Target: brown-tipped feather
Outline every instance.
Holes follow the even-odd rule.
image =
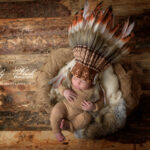
[[[112,18],[112,12],[108,12],[107,18],[106,16],[105,19],[103,19],[102,23],[105,24],[107,24]]]
[[[114,37],[118,39],[121,38],[122,33],[121,28],[120,26],[116,32],[115,31]]]
[[[77,16],[77,23],[80,23],[83,19],[83,10],[82,8]]]
[[[83,9],[83,8],[79,10],[81,11],[76,12],[73,19],[72,24],[74,26],[76,26],[78,21],[82,19],[83,17]]]
[[[109,14],[110,13],[112,12],[112,6],[109,6],[105,11],[103,15],[103,20],[104,22]]]
[[[122,39],[122,41],[126,43],[127,42],[132,38],[134,37],[134,33],[131,33],[130,35]]]
[[[98,15],[102,6],[103,1],[101,1],[96,7],[93,12],[96,17],[97,15],[97,13]]]
[[[94,13],[92,13],[89,18],[89,21],[93,20],[95,16],[94,17]]]
[[[111,17],[109,21],[110,22],[108,22],[106,27],[108,32],[110,32],[113,24],[113,14],[111,12]]]
[[[103,16],[103,12],[101,10],[96,19],[96,23],[100,24],[102,20]]]
[[[126,49],[127,42],[133,37],[133,33],[131,33],[132,30],[134,26],[134,21],[130,26],[129,23],[129,19],[123,24],[123,28],[122,29],[120,24],[117,24],[114,28],[113,23],[113,15],[112,8],[110,5],[104,12],[100,10],[102,2],[100,2],[96,7],[93,12],[88,15],[84,15],[88,17],[83,17],[83,13],[87,11],[80,10],[75,16],[73,22],[73,27],[78,27],[74,29],[77,31],[72,33],[69,38],[74,48],[78,47],[78,51],[74,51],[76,52],[77,59],[75,60],[79,60],[84,63],[88,66],[94,67],[96,65],[103,68],[97,68],[95,69],[100,69],[105,68],[110,64],[108,63],[114,62],[119,58],[130,52],[130,49]],[[88,14],[90,13],[85,13]]]
[[[129,23],[129,16],[126,22],[125,22],[123,27],[122,30],[122,37],[123,37],[128,27]]]
[[[110,30],[110,33],[114,35],[117,31],[118,29],[119,31],[120,25],[121,24],[117,24],[114,28]]]
[[[77,13],[76,13],[73,19],[72,26],[75,26],[77,23]]]

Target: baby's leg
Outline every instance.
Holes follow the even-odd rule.
[[[84,113],[81,113],[74,118],[73,120],[69,121],[70,127],[70,131],[73,132],[76,130],[82,129],[86,127],[90,122],[92,120],[92,116],[87,112],[82,112]]]
[[[66,117],[67,116],[67,112],[66,107],[63,102],[60,102],[56,104],[53,108],[51,112],[50,119],[52,130],[54,133],[57,139],[57,140],[62,141],[66,138],[64,136],[61,132],[60,125],[62,119]]]
[[[69,121],[64,119],[61,120],[60,128],[63,130],[69,130],[70,128]]]

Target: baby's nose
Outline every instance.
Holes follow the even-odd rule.
[[[80,80],[79,79],[77,83],[80,84]]]

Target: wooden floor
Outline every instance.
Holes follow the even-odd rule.
[[[63,143],[56,141],[50,129],[49,117],[47,113],[40,114],[39,112],[31,111],[27,109],[37,88],[35,85],[35,79],[38,74],[38,72],[48,56],[49,52],[61,48],[69,48],[68,43],[67,30],[72,18],[72,14],[78,11],[85,0],[65,0],[47,1],[29,0],[29,2],[0,3],[0,74],[0,150],[28,150],[32,149],[51,150],[150,150],[150,44],[150,1],[146,0],[139,1],[137,0],[104,0],[104,6],[113,5],[116,22],[121,22],[126,20],[127,16],[131,16],[135,22],[135,26],[134,30],[135,34],[135,38],[129,43],[132,47],[130,56],[126,58],[128,62],[135,62],[142,70],[142,72],[137,72],[140,76],[142,80],[141,84],[143,91],[139,106],[128,118],[125,128],[112,135],[96,140],[86,140],[76,139],[72,133],[64,132],[66,139]],[[34,72],[33,78],[14,78],[14,74],[17,69],[24,69],[29,73]],[[89,0],[93,8],[101,0]]]
[[[54,136],[49,127],[49,122],[47,114],[43,114],[44,118],[41,118],[40,114],[36,112],[24,111],[0,111],[0,118],[1,116],[0,125],[0,147],[3,150],[12,149],[16,150],[25,149],[47,149],[56,150],[54,149],[61,150],[79,150],[83,149],[88,150],[100,150],[98,149],[105,150],[149,150],[150,146],[150,109],[150,105],[149,96],[142,96],[138,109],[134,111],[128,119],[125,128],[113,134],[106,137],[102,137],[101,139],[93,140],[86,140],[76,139],[73,134],[67,132],[63,132],[67,139],[63,142],[57,142]]]
[[[119,139],[115,141],[110,140],[106,139],[94,140],[79,140],[74,138],[73,135],[68,132],[64,132],[66,139],[64,142],[57,142],[54,138],[51,132],[49,131],[2,131],[0,135],[0,144],[1,142],[3,143],[0,148],[3,150],[24,150],[28,149],[53,150],[149,150],[150,146],[150,142],[140,143],[139,144],[133,143],[123,143],[119,142]],[[4,147],[2,146],[3,144],[4,146]],[[6,146],[7,144],[7,148]]]

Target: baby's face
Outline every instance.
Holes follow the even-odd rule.
[[[75,76],[73,76],[72,79],[72,83],[74,87],[81,90],[85,90],[91,87],[92,83],[90,81],[86,81],[79,78]]]

